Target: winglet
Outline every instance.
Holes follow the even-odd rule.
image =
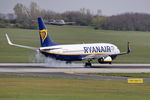
[[[9,38],[7,34],[6,35],[7,40],[10,45],[14,45],[13,44]]]
[[[131,51],[130,46],[130,42],[128,42],[127,47],[128,48],[127,53],[128,55]]]

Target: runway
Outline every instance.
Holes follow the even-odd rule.
[[[1,63],[0,66],[0,74],[20,74],[36,76],[46,76],[63,77],[73,78],[88,79],[98,79],[115,80],[126,80],[129,78],[127,77],[123,77],[105,76],[93,75],[89,75],[89,73],[110,73],[108,72],[115,73],[139,73],[143,72],[146,73],[150,73],[150,64],[113,64],[109,65],[93,64],[93,67],[95,68],[85,68],[84,69],[83,64],[74,64],[70,66],[51,66],[46,64],[40,63]],[[144,78],[145,81],[150,81],[150,78]]]
[[[72,73],[106,73],[110,72],[115,73],[142,73],[140,72],[150,73],[150,64],[110,64],[112,65],[108,64],[93,64],[92,68],[84,68],[84,65],[82,64],[74,64],[66,65],[68,64],[61,66],[63,65],[59,66],[60,65],[56,66],[52,66],[48,64],[38,63],[1,63],[0,66],[0,72],[30,72],[55,72]]]

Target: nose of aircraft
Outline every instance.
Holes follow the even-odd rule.
[[[117,47],[116,52],[116,53],[120,53],[120,51]]]
[[[116,54],[120,53],[120,51],[117,46],[114,45],[115,50],[114,48],[115,55]]]

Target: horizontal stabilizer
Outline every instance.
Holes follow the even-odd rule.
[[[27,46],[16,44],[12,43],[10,39],[6,33],[6,37],[9,45],[12,45],[18,47],[30,49],[34,50],[38,50],[39,48]]]

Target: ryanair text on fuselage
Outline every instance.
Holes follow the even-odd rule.
[[[84,53],[96,53],[109,52],[113,52],[111,51],[115,48],[112,46],[91,46],[87,47],[83,47],[84,49]]]

